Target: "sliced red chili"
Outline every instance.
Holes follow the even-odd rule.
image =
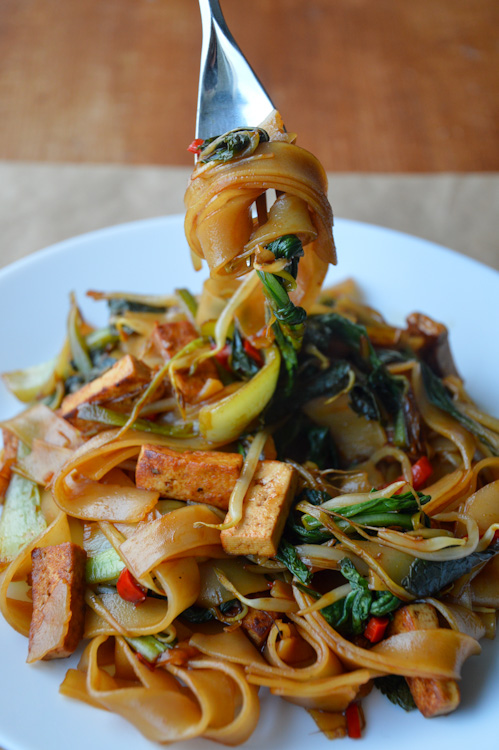
[[[117,591],[121,598],[129,602],[136,604],[142,603],[147,598],[147,591],[143,586],[138,583],[127,568],[124,568],[119,577],[117,583]]]
[[[373,644],[378,642],[383,639],[387,627],[390,621],[388,617],[371,616],[364,631],[364,636]]]
[[[428,479],[433,474],[433,469],[429,460],[426,456],[423,456],[411,466],[412,480],[412,485],[415,490],[419,490],[426,484]],[[404,476],[400,474],[394,481],[400,481],[404,480]],[[378,489],[382,489],[389,484],[384,484]]]
[[[138,660],[139,661],[151,671],[155,671],[156,667],[153,663],[149,662],[142,654],[138,653],[134,654]]]
[[[263,367],[264,361],[261,352],[257,349],[245,338],[243,345],[244,350],[248,356],[252,358],[259,367]]]
[[[433,469],[429,460],[426,456],[422,456],[419,460],[414,463],[411,468],[413,484],[414,489],[417,490],[424,486],[429,478],[433,474]]]
[[[230,345],[226,344],[218,353],[213,356],[219,364],[225,369],[230,372],[231,371],[230,362],[230,358],[232,353],[232,349]]]
[[[197,138],[199,139],[194,139],[191,143],[187,148],[188,151],[197,155],[200,153],[202,144],[205,143],[203,139]]]
[[[361,739],[362,723],[359,704],[354,702],[348,706],[345,712],[348,736],[353,739]]]

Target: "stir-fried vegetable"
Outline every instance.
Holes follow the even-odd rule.
[[[367,580],[359,574],[352,562],[347,557],[340,562],[341,573],[349,582],[352,588],[351,592],[344,598],[322,609],[321,613],[330,625],[341,632],[355,634],[359,634],[363,632],[366,623],[371,616],[382,616],[392,612],[400,606],[401,601],[388,591],[373,591],[369,589]]]
[[[443,561],[432,561],[416,558],[412,564],[408,574],[402,581],[402,585],[416,597],[428,597],[436,595],[460,577],[468,573],[478,565],[489,560],[499,553],[499,540],[497,540],[484,550],[474,552],[462,558]]]
[[[281,541],[276,559],[282,562],[295,577],[303,584],[308,584],[311,579],[311,572],[307,566],[303,563],[298,555],[294,546],[285,539],[282,539]]]
[[[205,139],[204,140],[198,139],[192,143],[189,149],[198,155],[200,163],[217,162],[226,162],[236,158],[240,158],[251,155],[255,150],[260,142],[268,141],[269,137],[266,131],[261,128],[237,128],[222,135]]]
[[[489,448],[493,455],[499,455],[494,444],[490,440],[486,432],[478,422],[462,413],[453,401],[450,395],[442,381],[431,369],[426,363],[421,362],[421,370],[426,393],[430,402],[435,406],[447,413],[473,434]]]
[[[13,474],[6,493],[3,510],[0,519],[0,565],[11,561],[28,543],[45,529],[47,525],[41,509],[41,496],[37,484],[17,474]],[[21,457],[29,452],[21,444],[17,455]]]

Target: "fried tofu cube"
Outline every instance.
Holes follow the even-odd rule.
[[[291,502],[296,491],[297,475],[295,469],[288,464],[278,461],[268,460],[260,463],[257,469],[244,501],[242,520],[234,527],[221,531],[222,546],[229,555],[257,555],[272,558],[277,552],[279,543]]]
[[[244,617],[241,622],[242,628],[253,643],[261,650],[275,621],[276,613],[263,610],[249,609],[248,613]]]
[[[241,472],[243,457],[238,453],[228,453],[217,451],[189,451],[181,452],[154,445],[144,445],[141,450],[136,467],[136,483],[138,487],[159,492],[163,496],[179,500],[202,502],[227,510],[231,493]]]
[[[392,622],[390,625],[390,634],[394,634],[418,630],[435,629],[439,627],[438,618],[434,607],[425,603],[418,603],[404,606],[398,609],[394,614]]]
[[[165,361],[169,360],[184,348],[188,344],[198,338],[198,334],[194,326],[187,320],[172,321],[156,325],[152,335],[152,343],[158,353]]]
[[[445,680],[441,679],[428,679],[416,677],[406,679],[415,703],[420,712],[427,718],[435,716],[444,715],[452,712],[458,707],[460,700],[460,692],[456,680],[450,679]]]
[[[43,548],[35,548],[32,552],[32,587],[33,609],[29,638],[28,663],[43,660],[67,657],[74,652],[83,636],[85,615],[85,573],[86,553],[82,548],[70,542]]]
[[[143,390],[149,383],[152,377],[150,368],[132,355],[125,355],[114,365],[100,376],[64,398],[60,408],[59,414],[77,427],[77,411],[80,406],[90,403],[101,404],[135,396]]]
[[[217,372],[216,366],[212,360],[205,360],[197,366],[196,371],[189,375],[188,369],[181,369],[175,370],[174,377],[175,386],[186,402],[193,403],[207,398],[223,388]],[[157,353],[166,361],[170,360],[189,343],[197,339],[199,335],[194,327],[189,321],[172,321],[157,325],[153,332],[151,340],[153,346]]]
[[[415,703],[420,712],[427,718],[449,713],[456,709],[460,701],[460,692],[456,681],[452,679],[437,679],[414,677],[406,677],[406,681],[409,687]],[[428,629],[435,629],[439,627],[438,617],[434,607],[426,603],[418,603],[404,606],[396,611],[389,631],[390,635],[417,630]]]

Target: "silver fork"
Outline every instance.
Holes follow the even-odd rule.
[[[220,7],[219,0],[199,0],[201,14],[203,35],[196,124],[196,137],[204,139],[222,134],[239,126],[256,126],[266,118],[275,108],[270,98],[236,43],[227,26]]]

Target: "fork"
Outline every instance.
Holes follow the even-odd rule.
[[[196,137],[204,139],[222,134],[234,128],[244,126],[254,127],[264,120],[275,108],[270,98],[235,41],[226,23],[220,7],[219,0],[199,0],[202,24],[202,47],[196,123]]]

